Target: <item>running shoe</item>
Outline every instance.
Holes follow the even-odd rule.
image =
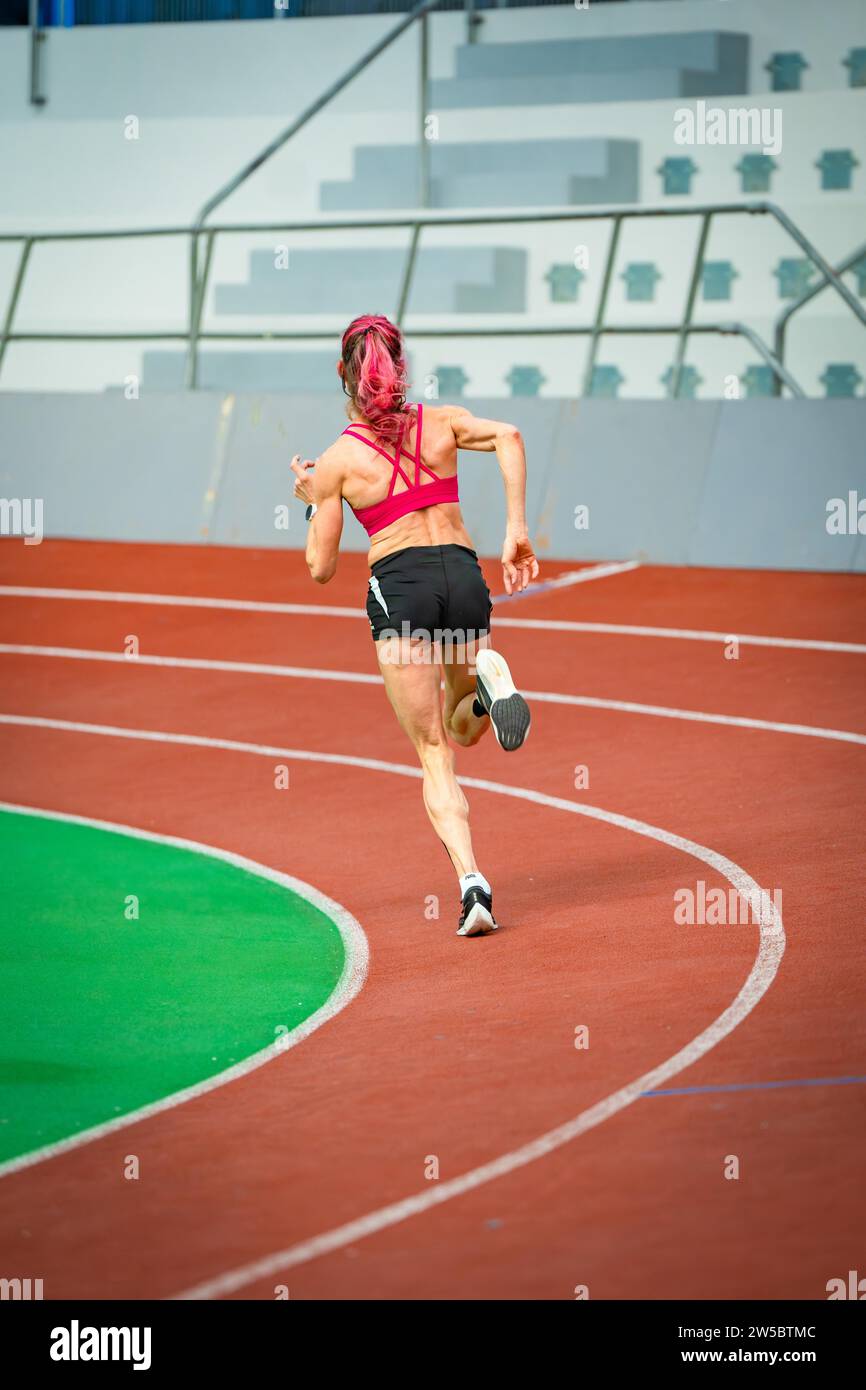
[[[497,741],[504,751],[514,751],[522,746],[529,732],[531,717],[527,702],[516,690],[507,664],[502,656],[488,648],[478,652],[476,659],[476,693],[478,701],[490,718]]]
[[[496,930],[498,925],[492,915],[492,897],[479,887],[471,887],[462,898],[461,911],[457,934],[463,936],[474,936],[486,934]]]

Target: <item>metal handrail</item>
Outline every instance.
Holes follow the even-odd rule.
[[[215,241],[218,235],[401,229],[412,233],[399,293],[398,316],[402,321],[409,298],[421,233],[424,228],[491,225],[514,225],[613,219],[614,227],[608,246],[599,300],[592,325],[510,325],[479,329],[451,328],[409,330],[414,337],[591,335],[590,358],[583,389],[588,392],[599,339],[607,333],[677,334],[677,357],[669,388],[671,396],[679,392],[687,338],[697,333],[737,333],[747,338],[772,368],[775,377],[797,395],[804,394],[777,352],[773,352],[754,330],[742,323],[694,324],[691,319],[712,217],[744,213],[773,215],[822,272],[823,280],[813,291],[832,285],[865,325],[866,311],[841,278],[791,220],[769,201],[674,207],[619,206],[572,208],[525,212],[493,212],[443,215],[426,211],[388,218],[336,219],[331,221],[223,224],[209,226],[195,321],[186,331],[99,333],[15,333],[14,319],[32,249],[38,243],[200,235],[202,230],[185,226],[65,232],[0,233],[0,242],[22,242],[22,250],[0,338],[0,367],[9,341],[111,341],[184,340],[194,354],[199,340],[292,341],[329,338],[340,330],[241,331],[201,332],[200,322]],[[653,216],[702,218],[702,222],[683,319],[672,325],[611,325],[604,320],[621,222]]]
[[[28,0],[28,23],[30,34],[29,73],[29,99],[31,106],[42,107],[48,103],[42,88],[42,64],[43,48],[46,42],[47,34],[41,23],[39,0]]]
[[[574,326],[554,327],[546,326],[510,326],[495,328],[418,329],[413,331],[413,338],[447,338],[549,336],[584,336],[594,332],[592,326]],[[806,393],[787,367],[779,361],[757,332],[749,326],[737,321],[716,324],[692,324],[686,330],[688,335],[699,334],[739,335],[747,339],[794,395],[803,399]],[[146,332],[89,333],[23,333],[14,335],[14,342],[32,342],[187,341],[187,333],[179,331]],[[263,334],[242,331],[202,332],[198,341],[252,341],[285,342],[329,339],[335,336],[334,331],[311,330],[298,332],[274,332]],[[682,333],[682,324],[623,325],[607,324],[604,332],[613,335],[678,335]]]
[[[701,224],[687,295],[682,327],[677,346],[670,387],[670,395],[675,398],[678,396],[684,363],[688,331],[691,324],[697,293],[703,269],[706,247],[711,225],[712,213],[703,213]]]
[[[199,271],[199,238],[211,213],[343,90],[417,20],[421,20],[419,96],[421,109],[420,132],[420,153],[421,205],[425,206],[429,199],[429,181],[425,126],[428,77],[428,36],[426,17],[440,0],[419,0],[418,4],[357,60],[297,117],[202,206],[191,233],[190,250],[189,341],[186,369],[186,386],[192,389],[196,384],[197,358],[196,347],[206,288],[206,271]]]
[[[782,309],[776,320],[774,328],[774,353],[780,362],[784,362],[787,328],[791,318],[807,303],[829,286],[830,281],[822,274],[821,279]],[[866,243],[864,243],[839,262],[835,269],[837,276],[841,276],[861,260],[866,260]],[[778,394],[778,378],[774,377],[775,394]]]

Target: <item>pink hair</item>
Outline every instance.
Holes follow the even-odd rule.
[[[402,337],[399,328],[386,317],[378,315],[362,315],[352,321],[344,333],[342,341],[342,358],[344,369],[344,386],[356,410],[384,440],[395,443],[414,415],[414,408],[406,406],[407,379]]]

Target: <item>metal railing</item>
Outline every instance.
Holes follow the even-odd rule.
[[[194,227],[166,227],[120,230],[0,234],[0,243],[21,242],[21,251],[0,337],[0,370],[10,342],[182,341],[187,345],[187,387],[195,387],[199,344],[204,341],[298,342],[339,337],[343,324],[326,329],[203,330],[201,322],[216,238],[225,236],[273,233],[327,234],[375,230],[403,230],[409,233],[396,308],[397,320],[411,338],[590,336],[590,345],[583,373],[582,394],[589,394],[601,339],[607,335],[675,335],[678,343],[667,394],[679,395],[689,338],[700,334],[739,335],[748,341],[771,368],[776,382],[798,397],[806,394],[784,362],[784,329],[791,315],[818,292],[831,286],[866,327],[866,309],[839,276],[866,252],[862,246],[834,270],[789,217],[771,202],[743,203],[670,208],[635,207],[571,208],[534,212],[470,213],[441,215],[425,210],[395,218],[344,219],[325,222],[222,224],[201,229],[201,215]],[[423,230],[440,227],[532,225],[599,220],[612,221],[595,313],[591,324],[534,324],[522,322],[486,327],[406,327],[405,319]],[[190,281],[193,313],[186,329],[148,330],[129,329],[121,332],[16,332],[15,318],[33,247],[45,243],[192,236],[203,236],[207,245],[198,276]],[[784,228],[821,273],[821,280],[785,310],[777,323],[775,345],[772,349],[752,327],[740,321],[694,323],[693,316],[712,219],[742,213],[771,216]],[[627,220],[651,218],[699,217],[700,226],[682,318],[673,323],[608,323],[607,307],[622,224]]]
[[[40,13],[39,0],[28,0],[28,24],[30,33],[29,54],[29,101],[31,105],[40,107],[45,105],[47,99],[44,93],[42,82],[43,72],[42,59],[46,36]]]
[[[200,241],[208,217],[219,206],[341,92],[382,53],[392,45],[416,20],[420,20],[419,69],[419,128],[420,206],[425,207],[429,204],[429,165],[426,134],[429,52],[427,24],[427,14],[438,5],[439,0],[420,0],[402,19],[353,63],[265,147],[203,205],[192,231],[190,254],[189,341],[186,369],[186,386],[196,386],[197,356],[196,349],[213,246],[213,229],[207,231],[204,258],[200,255]]]
[[[774,331],[774,353],[780,363],[785,361],[787,327],[791,319],[801,308],[829,286],[831,282],[822,271],[821,278],[812,286],[808,288],[782,310],[776,321]],[[843,259],[836,267],[836,275],[840,277],[860,262],[866,262],[866,242]],[[774,394],[780,394],[779,378],[774,376]]]

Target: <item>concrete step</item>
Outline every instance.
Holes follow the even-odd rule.
[[[597,74],[627,73],[633,70],[690,68],[714,74],[728,67],[743,83],[733,91],[745,91],[748,74],[749,35],[719,31],[690,32],[527,42],[481,43],[461,46],[457,51],[456,74],[458,78],[473,79],[511,75],[535,75],[543,78],[572,73]]]
[[[637,201],[639,193],[639,148],[637,142],[590,138],[583,140],[539,140],[430,145],[430,203],[433,208],[481,207],[526,207],[564,204]],[[320,186],[320,205],[323,211],[362,211],[415,207],[418,200],[418,151],[414,146],[361,147],[356,153],[357,176],[351,181],[327,181]]]
[[[430,106],[432,110],[459,109],[498,106],[511,108],[525,106],[686,98],[702,96],[723,96],[742,89],[733,86],[727,73],[718,74],[683,68],[655,68],[621,73],[570,73],[541,77],[531,74],[445,79],[431,83]]]
[[[369,248],[290,251],[288,269],[276,269],[271,252],[257,251],[250,256],[250,275],[247,284],[222,284],[215,287],[215,310],[217,314],[344,314],[347,305],[354,302],[362,285],[364,301],[396,310],[406,253],[393,248]],[[413,313],[524,312],[526,304],[527,253],[521,248],[472,246],[422,247],[418,253],[408,309]]]

